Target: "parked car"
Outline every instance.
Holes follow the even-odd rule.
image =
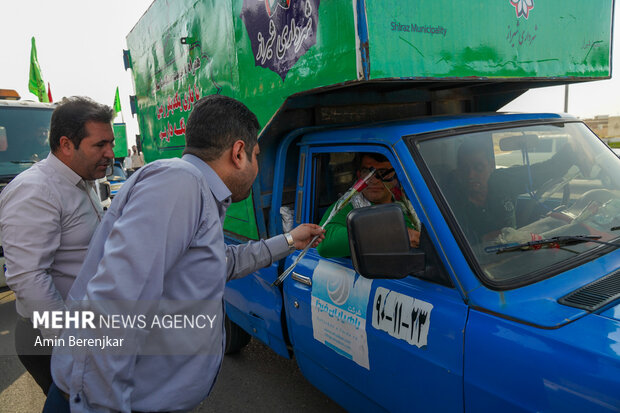
[[[106,177],[102,177],[104,178],[96,179],[95,190],[100,201],[103,209],[105,211],[110,207],[111,203],[111,186]]]
[[[116,194],[120,189],[125,181],[127,180],[127,176],[124,170],[121,162],[115,161],[109,172],[106,176],[107,180],[110,185],[110,197],[114,198]]]

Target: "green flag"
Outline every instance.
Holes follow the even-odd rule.
[[[119,112],[121,112],[121,105],[119,95],[119,90],[117,86],[116,90],[113,107],[115,114],[116,114]]]
[[[28,90],[37,96],[40,102],[49,102],[49,100],[46,89],[44,81],[43,81],[37,55],[35,40],[34,35],[31,40],[31,47],[30,68]]]

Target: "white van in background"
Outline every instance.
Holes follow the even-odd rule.
[[[48,138],[49,127],[52,113],[54,109],[54,104],[20,100],[19,94],[14,90],[0,89],[0,191],[16,176],[27,169],[35,163],[47,156],[50,150]],[[0,246],[0,287],[6,287],[5,272],[5,262],[3,250]]]

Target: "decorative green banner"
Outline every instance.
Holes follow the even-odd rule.
[[[114,154],[115,158],[126,157],[128,152],[127,140],[126,123],[113,123],[113,130],[115,139]]]

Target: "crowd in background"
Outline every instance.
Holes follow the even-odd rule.
[[[145,164],[143,152],[139,151],[136,145],[133,145],[131,150],[128,149],[128,153],[123,162],[123,167],[126,172],[133,171],[137,170]]]

